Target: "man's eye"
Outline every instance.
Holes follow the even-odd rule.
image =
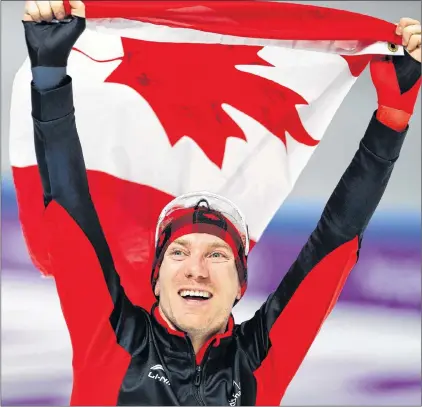
[[[178,256],[183,254],[184,253],[180,250],[175,249],[175,250],[172,251],[172,254]]]
[[[212,258],[220,258],[225,257],[222,253],[218,252],[213,252],[211,255]]]

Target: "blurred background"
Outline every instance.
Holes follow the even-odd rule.
[[[421,119],[419,98],[403,150],[383,199],[367,230],[358,264],[353,271],[336,307],[328,319],[282,401],[284,405],[393,405],[398,406],[421,405],[421,263],[420,255],[421,191]],[[68,405],[72,379],[70,341],[62,315],[53,280],[42,278],[29,259],[19,225],[15,195],[8,158],[8,135],[11,88],[14,76],[26,56],[21,20],[24,1],[1,2],[1,108],[2,178],[1,203],[2,243],[1,306],[2,342],[1,369],[2,405]],[[252,315],[279,281],[280,270],[287,271],[316,224],[325,203],[356,150],[376,105],[376,96],[367,69],[361,76],[338,111],[323,140],[303,172],[293,191],[250,256],[250,282],[247,295],[234,310],[237,322]],[[314,4],[363,13],[394,22],[403,17],[421,18],[421,5],[420,1],[401,1],[329,2],[297,2]]]

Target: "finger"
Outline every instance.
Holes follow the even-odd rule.
[[[42,20],[47,21],[51,21],[53,17],[53,14],[50,6],[50,2],[48,1],[37,1],[36,3],[38,7],[39,11],[41,15]]]
[[[415,35],[411,35],[410,39],[408,41],[407,46],[407,50],[410,52],[414,51],[417,47],[421,45],[421,34],[413,34]]]
[[[63,1],[50,1],[50,6],[56,19],[59,20],[63,19],[65,16],[65,11]]]
[[[69,3],[71,7],[71,13],[72,15],[81,17],[85,18],[85,4],[81,1],[72,1],[70,0]]]
[[[420,25],[420,21],[410,18],[401,18],[398,24],[397,23],[396,32],[399,35],[403,34],[402,33],[404,28],[410,25]]]
[[[421,33],[421,25],[410,25],[403,29],[402,38],[402,44],[405,46],[407,46],[410,38],[412,35],[416,35]]]
[[[34,21],[39,22],[41,21],[41,17],[40,12],[35,1],[26,1],[25,5],[25,9],[24,20],[27,21]]]
[[[30,15],[25,13],[23,17],[23,21],[35,21]]]

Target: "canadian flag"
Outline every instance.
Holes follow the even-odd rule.
[[[256,243],[287,196],[318,145],[337,110],[373,54],[402,54],[401,40],[395,33],[393,24],[364,15],[321,7],[275,2],[249,1],[86,1],[87,28],[76,44],[70,56],[68,70],[73,79],[77,126],[88,171],[90,190],[118,270],[129,297],[135,302],[146,301],[145,293],[139,293],[139,287],[148,287],[151,269],[150,248],[154,243],[154,233],[159,211],[176,195],[204,189],[222,195],[233,201],[245,213],[252,241]],[[28,58],[17,73],[14,81],[11,112],[10,155],[22,227],[32,260],[44,275],[53,275],[49,265],[48,248],[43,238],[43,222],[44,206],[34,147],[30,95],[31,70]],[[154,301],[151,291],[148,301]]]

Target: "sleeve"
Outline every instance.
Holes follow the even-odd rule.
[[[394,131],[377,120],[374,114],[352,161],[344,173],[326,205],[318,224],[278,287],[250,320],[245,322],[238,327],[238,335],[254,369],[257,386],[257,405],[270,405],[274,402],[278,403],[306,355],[321,327],[333,308],[349,274],[357,262],[363,234],[383,195],[398,157],[408,129],[401,133]]]
[[[98,336],[105,323],[111,326],[119,344],[130,353],[145,339],[146,327],[145,313],[131,303],[124,291],[90,194],[83,154],[76,126],[71,77],[67,76],[60,85],[53,89],[43,91],[31,86],[33,125],[37,160],[43,188],[45,210],[45,222],[48,235],[48,251],[63,311],[69,330],[74,349],[87,349],[94,336]]]

